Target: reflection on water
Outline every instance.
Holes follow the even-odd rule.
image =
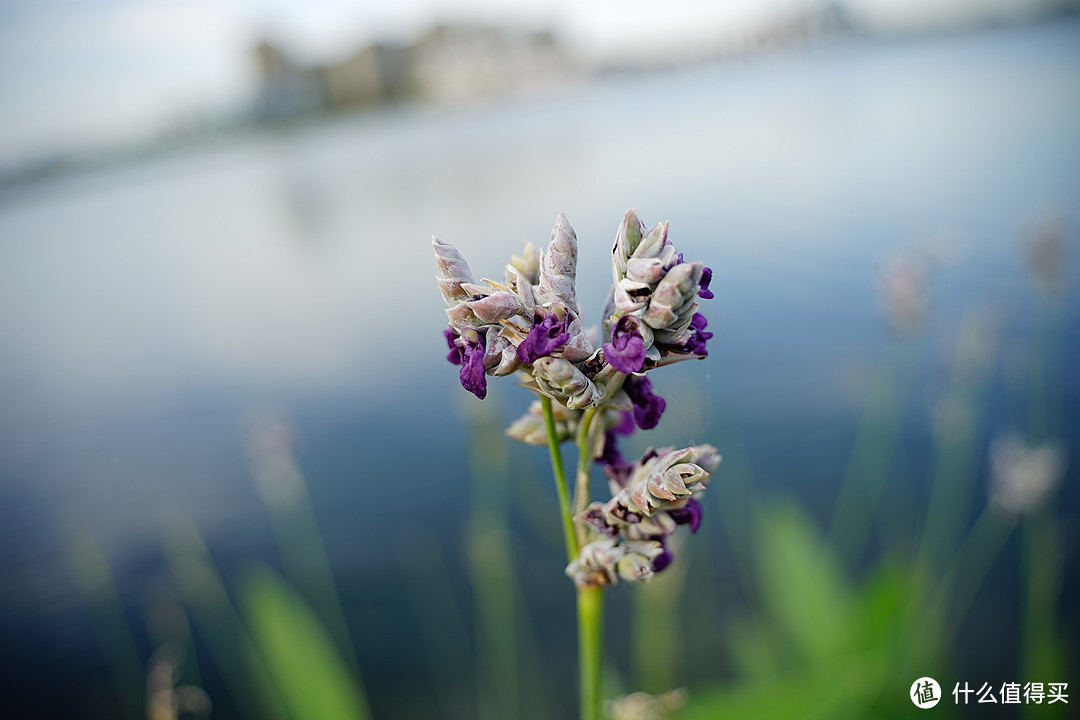
[[[400,579],[394,547],[421,528],[457,556],[466,492],[462,394],[442,356],[441,316],[428,239],[433,232],[458,245],[482,275],[501,276],[492,258],[508,257],[524,239],[544,243],[557,211],[566,212],[582,240],[580,293],[587,314],[607,283],[606,250],[621,215],[632,205],[648,223],[668,218],[680,249],[714,267],[714,357],[662,377],[677,404],[677,388],[703,381],[717,410],[686,440],[734,427],[764,484],[829,496],[850,449],[851,399],[889,338],[876,298],[881,267],[912,246],[934,256],[927,324],[919,342],[943,342],[974,306],[990,306],[1015,345],[1031,333],[1032,288],[1023,266],[1022,231],[1039,213],[1058,212],[1074,229],[1080,221],[1080,25],[1075,23],[891,45],[850,44],[664,75],[615,78],[553,96],[449,113],[398,109],[248,137],[174,156],[62,179],[0,200],[0,535],[4,548],[0,628],[25,659],[13,676],[74,675],[95,661],[62,548],[87,527],[115,554],[120,592],[134,609],[144,586],[163,572],[157,555],[162,527],[179,518],[194,519],[226,566],[268,553],[270,528],[245,464],[245,441],[253,421],[268,409],[290,419],[322,533],[364,668],[378,679],[412,661],[383,625],[412,623],[391,589]],[[525,393],[508,389],[492,398],[509,418],[526,404]],[[1078,303],[1071,302],[1065,344],[1077,368]],[[514,458],[543,480],[542,456],[516,449]],[[536,575],[559,576],[558,552],[548,551]],[[374,707],[405,701],[392,681]],[[1071,372],[1063,397],[1076,399],[1078,375]],[[923,368],[928,395],[942,370]],[[1065,273],[1074,297],[1076,262]],[[1004,400],[993,423],[1008,422]]]

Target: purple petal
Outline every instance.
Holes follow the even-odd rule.
[[[450,351],[445,358],[454,365],[461,365],[463,360],[462,350],[455,344],[456,335],[450,327],[443,331]]]
[[[698,294],[698,296],[704,299],[712,299],[715,297],[713,292],[709,288],[712,279],[713,271],[708,267],[704,267],[702,272]]]
[[[629,411],[623,411],[620,423],[610,428],[611,432],[622,435],[629,435],[634,432],[635,426],[632,413]]]
[[[703,330],[707,325],[707,319],[700,313],[695,313],[691,322],[691,336],[684,345],[685,350],[694,354],[704,356],[708,354],[706,342],[713,337],[713,333]]]
[[[486,378],[483,361],[484,353],[483,335],[478,335],[478,342],[468,342],[463,352],[463,362],[459,377],[462,386],[482,400],[486,397]]]
[[[656,427],[667,405],[663,398],[653,393],[651,382],[645,377],[630,375],[623,386],[634,405],[633,412],[634,419],[640,429],[647,430]]]
[[[608,477],[621,485],[625,485],[626,480],[633,468],[633,464],[627,463],[617,445],[618,436],[632,434],[635,429],[635,425],[632,412],[627,411],[622,414],[622,419],[619,424],[605,430],[605,436],[603,452],[595,461],[603,467]]]
[[[618,345],[610,343],[603,344],[604,356],[613,367],[620,372],[627,374],[641,371],[644,364],[645,354],[644,341],[639,337],[623,337]]]
[[[605,431],[605,438],[603,451],[601,455],[597,458],[596,463],[603,465],[620,466],[626,464],[625,459],[621,453],[617,446],[617,437],[613,430],[609,429]]]
[[[691,533],[696,533],[700,526],[702,517],[702,510],[701,505],[697,500],[690,498],[683,508],[668,511],[669,516],[678,524],[689,524]]]
[[[570,336],[567,330],[569,315],[565,316],[561,321],[554,315],[550,315],[542,320],[536,318],[528,336],[517,348],[517,356],[522,362],[532,363],[541,357],[547,356],[565,345],[569,341]]]
[[[673,562],[674,558],[673,554],[665,546],[663,551],[652,560],[652,568],[653,572],[659,572],[668,567]]]
[[[622,373],[629,374],[641,371],[644,365],[646,353],[644,341],[636,325],[636,321],[629,316],[625,316],[616,323],[612,330],[611,342],[603,345],[604,357],[615,369]]]

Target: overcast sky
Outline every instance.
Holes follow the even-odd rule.
[[[553,28],[577,50],[598,54],[620,51],[633,44],[655,47],[671,40],[683,44],[743,32],[773,16],[817,1],[803,0],[513,0],[0,0],[0,165],[37,154],[98,142],[114,142],[147,134],[181,118],[233,103],[251,91],[253,78],[248,52],[253,38],[262,33],[285,38],[293,50],[307,59],[328,59],[374,37],[408,37],[435,20],[469,19]],[[877,24],[897,26],[971,12],[1002,12],[1037,4],[1036,0],[853,0],[847,4]]]

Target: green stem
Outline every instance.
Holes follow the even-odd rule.
[[[603,631],[603,588],[594,586],[578,588],[579,659],[580,671],[580,720],[599,720],[601,716],[602,639]]]
[[[578,586],[578,613],[581,720],[601,720],[602,641],[603,619],[603,588],[592,586]],[[558,496],[568,558],[572,563],[585,539],[583,533],[580,539],[575,532],[566,479],[554,418],[551,399],[541,395],[541,402]],[[579,458],[577,473],[576,504],[579,512],[587,505],[589,497],[589,469],[591,458],[588,441],[589,427],[597,411],[594,407],[584,412],[578,434]]]
[[[948,651],[980,588],[988,576],[994,563],[1013,531],[1016,522],[999,516],[987,505],[978,517],[962,545],[956,552],[938,585],[922,610],[919,626],[909,634],[912,638],[909,648],[908,661],[921,662],[936,644],[937,652],[942,654]],[[953,618],[946,617],[950,611],[955,614]]]
[[[590,475],[589,471],[592,459],[589,438],[590,427],[598,408],[590,408],[585,410],[579,428],[577,441],[579,448],[579,457],[577,470],[573,516],[577,515],[584,511],[590,501]],[[579,547],[585,545],[585,527],[579,526],[577,530],[577,536]]]
[[[577,557],[579,548],[573,525],[567,482],[558,439],[552,407],[552,400],[545,396],[541,396],[541,404],[548,438],[548,442],[558,498],[568,561],[572,561]]]
[[[603,587],[578,587],[578,611],[581,720],[598,720],[601,716],[601,698],[603,614]],[[590,500],[590,471],[592,457],[589,435],[590,428],[597,411],[595,407],[584,411],[577,439],[579,451],[575,493],[575,515],[584,511]],[[578,542],[583,546],[585,542],[585,527],[578,527]]]

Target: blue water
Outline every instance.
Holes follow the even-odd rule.
[[[671,400],[668,418],[649,443],[708,441],[742,455],[759,489],[791,491],[824,516],[848,459],[858,412],[874,370],[893,342],[876,296],[880,270],[896,253],[920,252],[933,258],[929,316],[912,340],[919,378],[906,406],[909,447],[929,455],[929,409],[944,390],[957,329],[973,313],[989,313],[1001,326],[1003,357],[1022,356],[1032,345],[1039,295],[1024,262],[1022,238],[1042,217],[1058,217],[1066,229],[1067,262],[1058,299],[1065,441],[1078,459],[1080,187],[1080,23],[1068,23],[892,43],[854,41],[653,75],[599,79],[551,95],[516,98],[466,110],[396,109],[238,137],[127,165],[76,174],[0,198],[0,629],[8,648],[0,676],[22,684],[21,705],[52,701],[34,693],[61,679],[76,683],[88,716],[109,714],[94,687],[105,681],[84,606],[72,579],[67,547],[84,530],[106,547],[133,622],[146,588],[165,575],[159,549],[164,530],[180,518],[194,522],[225,569],[275,557],[267,514],[250,477],[246,446],[257,417],[282,417],[298,436],[297,452],[366,670],[380,682],[372,703],[387,713],[415,707],[401,672],[416,665],[417,617],[400,602],[400,548],[426,532],[449,558],[453,586],[465,588],[460,536],[469,502],[465,467],[469,401],[443,357],[443,317],[427,241],[433,233],[459,246],[478,274],[494,277],[523,240],[544,244],[557,212],[565,212],[580,238],[579,298],[595,320],[608,281],[607,250],[623,211],[634,206],[647,223],[667,219],[678,249],[713,266],[716,299],[705,309],[715,336],[710,360],[666,369],[654,382]],[[987,434],[1022,425],[1024,417],[1004,369],[990,405]],[[534,474],[539,488],[519,492],[554,507],[541,450],[514,449],[515,477]],[[521,521],[520,535],[538,544],[536,576],[559,576],[558,539]],[[489,401],[505,422],[528,403],[527,393],[504,383]],[[552,592],[533,607],[541,626],[560,616],[566,599]]]

